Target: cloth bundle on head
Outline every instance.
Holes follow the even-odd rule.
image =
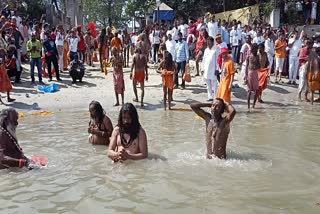
[[[222,55],[224,54],[228,54],[229,52],[230,51],[226,48],[221,48],[220,53],[218,56],[218,57],[217,61],[220,68],[222,67]]]

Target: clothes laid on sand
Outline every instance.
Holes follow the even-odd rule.
[[[122,68],[119,68],[115,67],[113,71],[113,80],[115,92],[118,94],[122,94],[125,90],[125,86],[124,81],[123,72]]]
[[[136,81],[142,83],[140,82],[144,82],[145,78],[145,72],[143,71],[134,71],[133,74],[133,79],[136,80]]]
[[[222,78],[219,84],[219,86],[216,95],[217,98],[220,98],[229,103],[231,102],[231,90],[229,90],[229,87],[231,83],[232,77],[232,75],[234,75],[236,71],[234,65],[234,63],[230,57],[225,61],[223,62],[221,72],[222,70],[221,76],[222,74],[221,78]]]
[[[8,76],[5,66],[3,64],[1,65],[0,66],[0,92],[7,92],[11,90],[12,89],[12,85]]]
[[[174,71],[170,71],[166,69],[162,69],[161,73],[162,75],[162,83],[163,87],[167,87],[167,88],[172,90],[174,87]]]
[[[250,70],[249,68],[248,72],[247,81],[247,90],[250,91],[257,91],[259,88],[259,79],[257,70]]]

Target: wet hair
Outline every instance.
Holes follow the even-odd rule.
[[[103,28],[101,31],[101,33],[99,37],[100,44],[101,42],[102,44],[104,40],[104,36],[106,36],[106,28]]]
[[[135,49],[135,53],[140,54],[142,53],[141,48],[139,48],[139,47]]]
[[[141,126],[139,121],[139,117],[137,111],[135,107],[132,103],[125,103],[122,107],[119,114],[117,127],[118,125],[120,133],[121,134],[125,134],[123,133],[129,134],[131,139],[136,139],[140,131]],[[124,113],[129,113],[131,120],[132,121],[129,129],[126,129],[123,122],[122,117]]]
[[[13,108],[7,108],[0,111],[0,126],[6,128],[6,124],[9,120],[10,122],[10,116],[15,113],[16,115],[17,113],[17,111]]]
[[[225,103],[223,99],[219,98],[214,98],[217,100],[221,102],[222,102],[223,105],[222,110],[222,114],[224,112],[226,107],[225,108]]]
[[[166,69],[170,69],[174,68],[175,64],[174,64],[172,56],[170,52],[166,51],[164,53],[164,66]]]
[[[179,31],[177,35],[182,37],[182,33]]]
[[[95,110],[96,111],[96,115],[97,121],[99,125],[99,130],[100,128],[100,126],[103,122],[103,120],[105,116],[105,112],[103,108],[99,102],[97,101],[92,101],[89,105],[89,109],[92,106]]]
[[[251,50],[255,49],[258,50],[258,44],[254,43],[253,43],[251,47]]]

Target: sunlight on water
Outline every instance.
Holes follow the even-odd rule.
[[[87,143],[87,127],[90,116],[84,112],[70,113],[56,113],[49,115],[28,115],[20,119],[18,134],[20,144],[28,156],[35,154],[47,155],[49,159],[49,167],[28,171],[13,169],[0,171],[0,204],[0,213],[41,213],[88,213],[93,210],[97,213],[202,213],[291,213],[320,213],[320,208],[313,204],[320,200],[319,178],[320,174],[319,113],[311,110],[303,111],[298,109],[293,111],[283,110],[273,110],[272,114],[266,111],[249,114],[239,111],[232,125],[227,148],[227,161],[217,159],[209,160],[205,159],[204,122],[189,111],[164,112],[160,111],[140,111],[140,120],[148,135],[150,154],[148,160],[135,162],[129,161],[123,164],[113,164],[107,157],[107,146],[93,146]],[[113,122],[117,121],[118,112],[109,112]]]

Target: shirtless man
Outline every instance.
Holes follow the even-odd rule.
[[[218,158],[222,159],[226,159],[226,149],[227,141],[230,130],[230,124],[234,117],[236,112],[233,106],[224,102],[223,99],[217,98],[211,103],[193,103],[190,105],[193,111],[199,116],[205,120],[206,124],[206,139],[207,153],[206,158],[211,159],[213,154]],[[203,110],[204,106],[205,107],[211,108],[211,114]],[[223,113],[227,113],[225,117],[222,117]]]
[[[0,169],[12,167],[17,167],[21,168],[26,167],[31,169],[32,164],[33,162],[25,156],[21,148],[18,143],[16,133],[16,129],[18,125],[18,114],[15,109],[11,108],[7,108],[9,109],[4,109],[0,111]]]
[[[137,111],[133,104],[127,103],[121,108],[120,112],[118,121],[119,121],[118,125],[113,130],[110,142],[108,153],[108,157],[115,162],[122,162],[129,159],[132,160],[139,160],[147,158],[148,156],[147,136],[144,130],[139,123],[139,119]]]
[[[136,48],[140,48],[141,52],[141,54],[145,55],[147,58],[149,54],[149,46],[150,46],[146,40],[146,36],[143,32],[141,35],[140,33],[140,41],[137,42]]]
[[[122,38],[123,36],[123,41],[124,57],[124,67],[129,67],[129,60],[130,46],[131,40],[130,36],[127,31],[128,30],[124,30],[123,33]]]
[[[109,145],[109,139],[111,135],[113,130],[113,126],[109,117],[106,116],[105,112],[100,103],[96,101],[92,101],[89,106],[90,115],[91,119],[89,123],[88,133],[90,134],[88,139],[90,144],[99,145]]]
[[[135,99],[132,101],[139,102],[137,91],[137,85],[138,81],[140,83],[141,93],[141,107],[145,106],[144,105],[143,101],[144,99],[144,82],[145,80],[148,81],[148,74],[147,61],[147,57],[143,54],[142,53],[140,48],[136,48],[134,58],[133,56],[133,60],[131,68],[130,79],[134,80],[133,81],[133,88],[135,96]]]
[[[89,29],[86,33],[86,34],[84,38],[85,42],[86,50],[85,49],[86,53],[87,61],[89,66],[93,66],[92,55],[94,48],[93,42],[93,38],[92,38],[90,30]]]

